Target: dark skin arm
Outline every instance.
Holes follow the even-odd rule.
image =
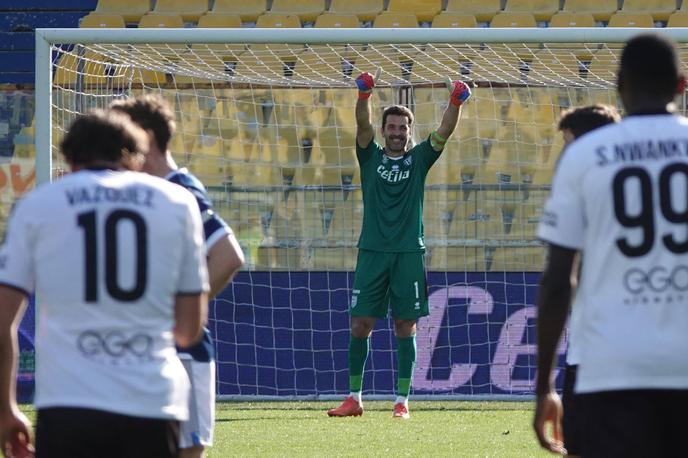
[[[574,261],[577,251],[550,244],[548,262],[543,273],[540,284],[537,302],[538,311],[537,330],[537,350],[536,406],[533,426],[539,442],[542,447],[551,452],[560,454],[565,453],[561,431],[562,408],[560,399],[554,388],[551,375],[555,362],[558,343],[561,337],[568,315],[573,291],[571,277]],[[547,437],[546,432],[547,423],[552,423],[553,431],[552,438]]]

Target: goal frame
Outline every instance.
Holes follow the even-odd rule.
[[[679,42],[688,42],[688,28],[655,29],[637,28],[487,28],[465,29],[431,28],[404,29],[390,28],[324,29],[161,29],[65,29],[41,28],[35,30],[35,127],[36,185],[52,181],[52,112],[51,108],[53,71],[51,45],[61,43],[95,44],[99,43],[116,44],[194,44],[198,43],[215,44],[335,44],[358,43],[378,44],[402,42],[412,44],[437,43],[461,44],[508,43],[623,43],[637,34],[650,31],[661,33]],[[434,395],[414,395],[415,399],[441,400],[446,399],[532,401],[533,395]],[[236,395],[232,396],[222,396],[220,400],[320,400],[341,398],[337,395],[287,396]],[[368,399],[389,399],[387,395],[371,395]]]

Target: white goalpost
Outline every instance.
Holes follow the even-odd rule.
[[[94,107],[106,107],[114,99],[154,92],[167,99],[176,112],[178,130],[170,146],[176,161],[204,181],[217,210],[234,229],[247,255],[247,267],[213,303],[210,326],[216,340],[219,399],[327,399],[347,392],[348,310],[362,211],[360,181],[355,156],[355,78],[361,71],[380,72],[373,98],[374,124],[379,127],[382,110],[392,103],[407,105],[415,113],[413,140],[419,143],[437,127],[447,102],[446,78],[473,83],[473,99],[464,107],[459,127],[427,178],[424,214],[431,316],[419,320],[417,364],[411,386],[414,398],[531,399],[535,375],[535,294],[545,252],[535,233],[562,143],[555,124],[562,108],[599,102],[619,106],[615,90],[616,67],[623,42],[645,29],[574,28],[558,29],[196,29],[36,29],[36,183],[45,183],[63,171],[56,145],[74,117]],[[382,320],[374,332],[363,384],[367,398],[392,396],[394,391],[395,346],[391,323]],[[654,29],[679,41],[682,58],[687,51],[688,29]]]

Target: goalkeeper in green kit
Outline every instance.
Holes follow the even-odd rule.
[[[351,331],[349,350],[349,374],[350,394],[339,407],[328,411],[329,417],[362,416],[363,408],[361,396],[363,371],[369,351],[371,333],[378,318],[386,318],[390,303],[394,321],[397,346],[397,365],[396,398],[393,417],[409,419],[408,400],[413,370],[416,358],[416,323],[419,318],[429,314],[425,274],[423,217],[424,184],[428,171],[439,157],[448,138],[456,128],[461,106],[471,95],[469,87],[461,81],[452,83],[450,99],[439,127],[425,140],[409,150],[413,118],[412,111],[402,106],[390,106],[383,111],[381,132],[385,142],[384,148],[374,141],[375,132],[371,122],[371,106],[369,98],[375,85],[373,75],[363,72],[356,80],[359,92],[356,108],[357,136],[356,150],[360,171],[364,208],[363,223],[358,245],[359,251],[350,307]]]

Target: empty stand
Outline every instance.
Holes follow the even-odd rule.
[[[459,14],[442,12],[444,13],[435,16],[432,22],[432,27],[455,28],[470,28],[477,27],[477,21],[475,16],[470,14]]]
[[[180,15],[184,21],[191,22],[197,22],[200,17],[208,11],[208,0],[156,0],[154,12],[157,13]]]
[[[566,0],[562,11],[574,13],[588,13],[592,15],[596,21],[609,21],[611,15],[617,11],[617,0]]]
[[[678,11],[669,16],[667,23],[667,27],[688,27],[688,11]]]
[[[275,28],[301,28],[301,23],[300,19],[297,15],[289,14],[266,13],[258,17],[255,27]]]
[[[152,12],[144,15],[139,23],[139,28],[184,28],[184,23],[182,17],[176,14],[165,14]]]
[[[490,27],[502,28],[507,27],[536,27],[537,25],[536,20],[532,14],[528,13],[517,13],[503,12],[495,15],[490,23]]]
[[[121,15],[126,22],[138,22],[144,14],[150,11],[150,2],[143,0],[98,0],[98,4],[94,12],[102,14],[112,14]]]
[[[501,11],[500,0],[448,0],[445,13],[466,14],[474,15],[479,22],[490,22],[494,16]]]
[[[276,14],[295,15],[299,17],[302,22],[314,22],[317,17],[324,11],[325,5],[323,0],[273,0],[270,12]]]
[[[213,13],[217,13],[239,15],[244,22],[255,22],[260,15],[265,13],[266,9],[266,0],[215,0],[212,11]]]
[[[667,21],[670,16],[676,9],[676,0],[624,0],[622,11],[623,12],[638,14],[650,14],[655,21]]]
[[[237,14],[208,13],[200,17],[198,21],[197,27],[202,28],[240,28],[242,24],[241,16]]]
[[[418,27],[418,18],[414,14],[408,13],[398,13],[391,12],[387,13],[382,13],[376,17],[373,23],[373,27],[382,28],[409,28]]]
[[[654,21],[651,15],[646,13],[631,13],[619,11],[611,16],[608,26],[611,27],[631,27],[650,28],[654,27]]]
[[[390,13],[406,14],[407,13],[414,14],[419,21],[429,22],[433,20],[434,16],[440,12],[442,2],[439,0],[390,0],[386,11]]]
[[[331,0],[329,12],[343,14],[354,14],[362,21],[373,21],[376,16],[383,10],[383,0]]]
[[[356,14],[334,13],[325,13],[318,16],[313,27],[320,28],[354,28],[359,27],[359,18]]]

